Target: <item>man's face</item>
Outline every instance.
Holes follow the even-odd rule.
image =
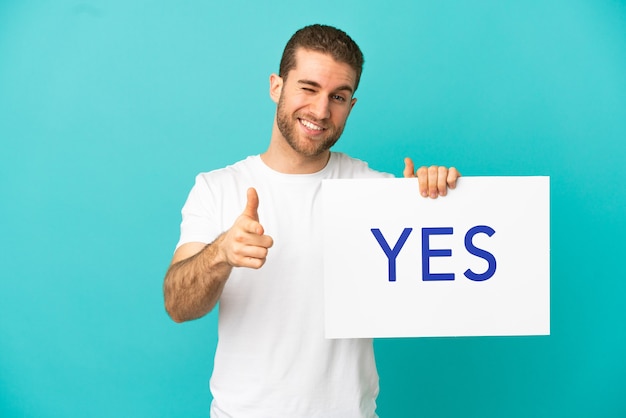
[[[317,157],[329,150],[337,141],[342,133],[348,116],[357,99],[352,98],[356,79],[356,72],[348,64],[337,62],[329,55],[300,48],[296,53],[296,65],[284,79],[276,78],[280,92],[277,109],[277,125],[280,132],[291,148],[301,155],[307,157]]]

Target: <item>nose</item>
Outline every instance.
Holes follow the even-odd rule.
[[[323,95],[317,95],[314,99],[310,106],[309,105],[310,110],[314,116],[318,119],[326,119],[330,117],[329,98]]]

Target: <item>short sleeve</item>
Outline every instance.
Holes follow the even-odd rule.
[[[182,216],[182,220],[180,228],[180,238],[176,248],[186,243],[195,242],[209,243],[213,241],[221,234],[220,223],[216,215],[216,198],[207,181],[206,177],[202,173],[196,177],[195,183],[191,190],[181,211]]]

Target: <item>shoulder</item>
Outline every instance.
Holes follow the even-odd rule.
[[[254,177],[260,157],[257,155],[248,157],[245,159],[224,167],[206,172],[199,173],[196,178],[196,183],[203,183],[208,184],[237,181],[243,179]]]
[[[252,156],[222,168],[200,173],[195,177],[195,182],[189,193],[183,209],[183,213],[193,213],[212,218],[221,219],[222,214],[238,213],[245,205],[247,188],[255,186],[255,178],[259,176],[257,166],[260,156]]]
[[[188,202],[196,200],[203,202],[218,202],[228,200],[236,200],[244,198],[247,188],[254,184],[255,177],[258,177],[258,171],[255,167],[255,162],[258,156],[252,156],[245,159],[222,168],[200,173],[196,175],[194,184],[189,194]]]
[[[359,159],[351,157],[346,154],[338,152],[333,152],[331,156],[331,162],[335,178],[390,178],[395,177],[391,174],[382,172],[373,169],[369,167],[368,163]]]

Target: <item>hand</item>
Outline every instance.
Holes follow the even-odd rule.
[[[436,198],[439,196],[446,196],[448,188],[453,189],[456,187],[456,181],[461,175],[455,167],[448,168],[443,166],[432,166],[428,167],[422,166],[415,173],[413,161],[409,158],[405,158],[405,168],[403,173],[405,178],[418,178],[420,194],[424,197]]]
[[[259,202],[258,194],[254,188],[249,188],[247,192],[247,204],[242,214],[238,217],[233,225],[225,234],[220,247],[227,263],[234,267],[247,267],[257,269],[263,266],[266,260],[268,250],[273,244],[273,239],[269,236],[264,234],[264,228],[259,222],[258,210]]]

